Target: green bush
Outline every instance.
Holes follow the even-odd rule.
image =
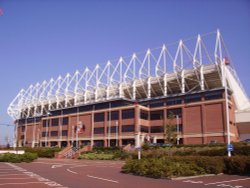
[[[96,160],[110,160],[114,159],[114,155],[113,154],[101,153],[83,153],[85,154],[81,154],[79,158],[79,159],[83,159]]]
[[[37,157],[48,158],[53,158],[56,152],[58,152],[62,150],[59,148],[25,148],[24,150],[26,151],[24,152],[35,153],[39,156]]]
[[[6,153],[4,154],[0,154],[0,162],[9,162],[14,163],[27,162],[31,162],[35,160],[36,158],[37,160],[37,154],[31,153],[18,154],[10,153]]]
[[[152,159],[145,158],[147,159],[135,160],[130,160],[126,161],[126,163],[122,168],[122,172],[127,173],[132,173],[136,175],[151,177],[156,178],[185,176],[190,176],[199,174],[203,174],[205,173],[204,169],[198,166],[197,164],[193,163],[185,163],[185,161],[178,161],[165,158],[150,158]]]
[[[223,172],[224,168],[224,166],[223,159],[220,157],[195,157],[194,160],[195,160],[194,162],[200,167],[208,174],[218,174],[222,172]]]
[[[94,147],[92,151],[82,153],[79,158],[80,159],[88,159],[95,160],[93,159],[100,160],[105,160],[120,159],[122,160],[127,159],[131,157],[130,153],[126,152],[120,148],[118,147],[105,148],[103,147]]]
[[[201,151],[200,150],[197,154],[201,156],[225,156],[227,155],[227,151],[226,148],[212,148],[214,149],[209,149]]]
[[[127,159],[132,158],[132,157],[131,153],[127,152],[123,150],[117,150],[119,151],[115,151],[114,154],[114,159],[118,159],[123,160]]]
[[[156,148],[155,147],[148,149],[148,147],[147,146],[145,150],[143,150],[142,155],[145,157],[152,157],[171,156],[227,156],[227,152],[226,145],[222,146],[221,147],[222,144],[216,146],[211,146],[205,145],[202,147],[197,147],[201,145],[195,145],[195,147],[191,145],[191,148],[190,146],[180,147]],[[234,143],[234,150],[232,153],[233,156],[243,155],[248,156],[250,156],[250,145],[245,144],[241,143]]]
[[[25,153],[20,157],[22,157],[22,161],[25,162],[31,162],[38,158],[38,155],[35,153]]]
[[[168,157],[164,157],[156,158],[144,158],[140,160],[133,159],[127,160],[125,164],[122,168],[122,172],[127,173],[131,173],[136,175],[145,176],[156,178],[164,178],[184,176],[189,176],[205,174],[217,174],[221,173],[230,174],[248,174],[250,171],[250,158],[243,156],[238,156],[229,158],[227,157],[203,157],[199,156],[177,157]]]
[[[238,145],[236,144],[234,147],[234,151],[231,153],[234,155],[241,155],[250,156],[250,145],[245,144],[243,145],[244,144]]]
[[[102,153],[113,153],[117,151],[122,150],[121,148],[117,147],[93,147],[93,151],[92,149],[93,152]]]
[[[229,174],[238,174],[242,175],[245,174],[249,174],[250,172],[250,157],[242,156],[237,156],[233,157],[225,157],[224,160],[225,167],[224,169],[224,173]]]

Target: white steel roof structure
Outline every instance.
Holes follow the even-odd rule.
[[[60,76],[55,79],[52,78],[48,81],[29,86],[26,90],[22,89],[10,104],[7,111],[10,116],[14,119],[18,119],[26,117],[40,116],[46,114],[48,111],[97,102],[107,101],[113,99],[120,98],[136,100],[147,99],[162,96],[167,96],[181,93],[183,94],[195,91],[207,90],[224,87],[226,82],[235,95],[236,107],[240,110],[250,108],[250,104],[247,96],[234,70],[231,65],[225,66],[227,59],[227,52],[221,35],[219,31],[184,40],[152,50],[148,49],[146,53],[135,53],[130,57],[125,58],[121,57],[116,61],[108,61],[104,66],[96,65],[92,70],[86,67],[83,71],[77,71],[72,75],[68,73],[65,77]]]

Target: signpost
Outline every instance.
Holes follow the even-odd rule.
[[[232,152],[234,149],[232,144],[228,144],[227,146],[227,150],[228,152]]]
[[[141,147],[137,147],[136,149],[138,150],[138,160],[142,159],[141,158]]]

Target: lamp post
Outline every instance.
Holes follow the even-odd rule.
[[[118,121],[116,121],[116,147],[118,147]]]
[[[225,98],[226,114],[226,119],[227,135],[227,145],[228,157],[231,157],[231,149],[229,148],[233,147],[231,145],[231,137],[230,128],[229,111],[229,105],[228,94],[228,90],[226,78],[226,68],[225,59],[223,59],[222,64],[222,77],[225,90]]]
[[[180,133],[179,128],[179,115],[176,115],[177,127],[177,145],[179,145],[179,139],[180,141],[179,135],[179,131]]]
[[[62,146],[62,133],[63,119],[63,111],[61,108],[61,117],[59,123],[60,121],[59,129],[59,133],[60,131],[59,136],[59,141],[58,145],[61,149],[62,148],[61,144]]]
[[[25,129],[24,142],[24,146],[26,146],[27,138],[27,117],[25,115]]]
[[[5,138],[6,138],[7,145],[10,145],[10,139],[9,139],[9,128],[10,126],[16,126],[16,125],[11,125],[12,124],[0,123],[0,125],[6,126],[8,129],[7,129],[7,134]],[[15,135],[14,135],[15,136],[15,139],[14,142],[16,142],[15,140],[17,140]],[[15,131],[15,133],[17,132]],[[14,144],[15,144],[15,143]]]
[[[36,121],[37,114],[34,114],[34,118],[33,119],[34,121],[32,133],[32,148],[36,147],[35,146],[36,140],[36,123],[37,119]]]
[[[73,148],[74,140],[74,135],[75,129],[74,131],[74,126],[72,124],[71,130],[72,128],[72,133],[71,138],[72,136],[71,141],[71,145]]]
[[[109,113],[108,111],[109,115],[109,122],[108,127],[109,125],[108,130],[108,147],[110,147],[110,143],[111,129],[111,104],[109,101]]]
[[[48,146],[48,131],[49,123],[48,125],[49,119],[48,118],[50,114],[50,112],[47,112],[46,115],[47,115],[46,124],[46,131],[45,142],[47,148]]]

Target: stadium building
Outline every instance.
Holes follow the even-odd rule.
[[[57,146],[61,147],[86,144],[98,146],[123,146],[129,143],[138,146],[147,140],[156,143],[164,142],[165,125],[171,125],[176,126],[177,143],[182,144],[193,144],[222,143],[230,141],[239,142],[239,133],[236,123],[235,112],[250,109],[250,103],[233,67],[223,41],[221,34],[217,31],[167,45],[152,50],[148,49],[145,53],[135,53],[130,57],[121,57],[117,60],[109,61],[104,66],[98,65],[91,69],[86,68],[82,71],[76,71],[73,75],[68,74],[64,77],[53,78],[48,81],[29,86],[26,90],[22,89],[10,104],[8,108],[8,114],[14,119],[16,126],[16,143],[20,146],[36,147],[34,146],[47,147]]]

